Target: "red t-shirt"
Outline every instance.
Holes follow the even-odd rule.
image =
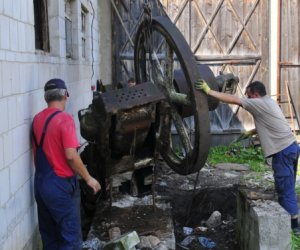
[[[43,150],[46,156],[49,163],[52,167],[57,176],[64,177],[69,177],[74,176],[74,172],[68,164],[65,154],[64,148],[78,148],[80,145],[77,137],[74,120],[71,115],[65,112],[60,112],[53,117],[49,123],[46,132],[43,145]],[[48,117],[53,113],[60,109],[54,108],[46,108],[35,116],[33,123],[33,128],[38,144],[40,143],[43,128]],[[34,156],[35,154],[35,146],[33,142],[34,148]]]

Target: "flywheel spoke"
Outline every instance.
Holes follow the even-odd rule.
[[[209,123],[208,108],[206,96],[199,92],[195,92],[193,84],[200,76],[195,58],[189,46],[180,32],[168,17],[162,16],[151,18],[151,27],[149,27],[149,22],[143,22],[140,26],[137,32],[136,37],[134,59],[136,78],[138,84],[148,81],[152,81],[164,94],[166,98],[165,104],[158,107],[158,150],[168,165],[177,173],[185,175],[199,171],[204,165],[208,154],[210,137],[209,132]],[[174,71],[181,70],[184,76],[184,81],[186,84],[183,89],[177,83],[174,78]],[[185,117],[190,117],[191,122],[194,126],[193,131],[193,141],[189,135],[186,124],[184,122]],[[176,127],[177,137],[172,134],[172,126]],[[174,138],[179,138],[179,143],[177,139]]]

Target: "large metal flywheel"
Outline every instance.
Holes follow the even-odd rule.
[[[166,162],[173,170],[182,175],[187,175],[199,171],[204,165],[207,159],[210,146],[210,138],[209,109],[206,95],[194,89],[194,82],[201,77],[194,55],[182,34],[168,17],[162,16],[145,19],[140,25],[136,35],[134,57],[134,63],[137,84],[151,80],[164,94],[167,100],[161,104],[158,109],[159,124],[157,130],[157,134],[158,150]],[[182,71],[185,78],[184,94],[181,88],[176,82],[175,71]],[[184,111],[189,109],[189,113]]]

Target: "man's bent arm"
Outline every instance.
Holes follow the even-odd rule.
[[[100,185],[97,180],[92,177],[87,170],[82,161],[75,148],[66,148],[65,151],[65,155],[67,159],[68,163],[75,173],[79,174],[85,181],[94,191],[94,193],[96,193],[101,189]]]

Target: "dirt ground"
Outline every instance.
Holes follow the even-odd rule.
[[[171,204],[171,210],[176,241],[176,249],[189,249],[196,250],[207,249],[199,243],[198,237],[204,237],[212,241],[217,245],[212,249],[219,250],[227,249],[234,250],[239,250],[236,239],[236,197],[239,187],[243,185],[244,176],[250,171],[240,171],[228,169],[222,169],[206,166],[201,170],[197,180],[197,174],[185,176],[178,175],[166,165],[163,161],[159,161],[157,168],[158,175],[155,190],[157,196],[167,197]],[[130,209],[125,213],[129,216],[120,216],[118,208],[108,209],[102,202],[101,216],[98,216],[97,229],[99,233],[101,240],[108,241],[108,231],[106,227],[114,225],[106,225],[105,221],[110,221],[109,217],[119,218],[113,221],[120,228],[122,232],[128,232],[134,230],[138,232],[139,236],[146,235],[150,235],[154,232],[160,230],[160,226],[166,223],[164,212],[159,209],[146,211],[147,208],[138,208]],[[221,212],[221,223],[217,226],[204,232],[196,229],[200,227],[206,227],[205,223],[209,217],[215,211]],[[194,240],[189,245],[181,245],[182,240],[192,236]],[[91,221],[85,220],[84,225],[85,236],[87,234]],[[189,235],[184,234],[184,227],[192,228],[193,232]],[[149,222],[149,216],[154,219]]]
[[[239,249],[235,238],[236,214],[236,196],[238,185],[241,177],[239,173],[234,173],[230,175],[226,170],[228,178],[224,176],[225,171],[212,168],[206,167],[200,171],[199,176],[196,187],[194,190],[197,174],[186,176],[181,176],[176,174],[162,163],[159,167],[161,175],[158,182],[157,192],[171,197],[174,228],[176,240],[176,249],[192,249],[196,250],[207,249],[200,244],[198,240],[199,236],[206,237],[217,244],[213,249],[218,250],[230,249],[231,250]],[[209,229],[205,232],[195,232],[195,228],[200,227],[206,227],[205,222],[214,211],[220,211],[223,223],[213,229]],[[180,243],[188,236],[184,234],[183,227],[189,227],[194,229],[193,235],[197,237],[189,245],[181,247]],[[166,183],[163,189],[159,182]]]

